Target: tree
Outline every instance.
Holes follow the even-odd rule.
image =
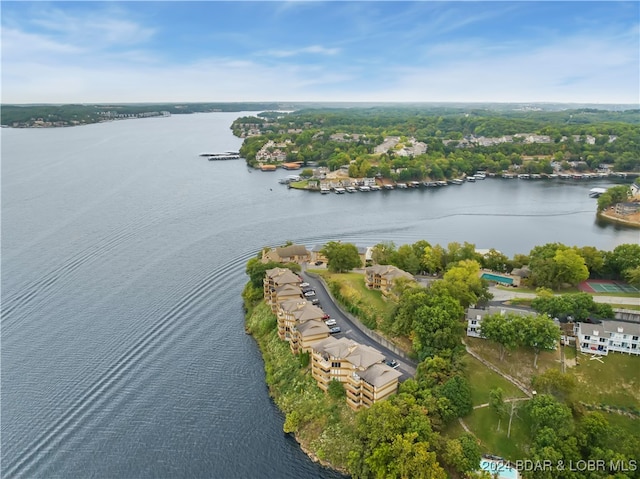
[[[539,394],[529,402],[529,412],[531,423],[533,437],[544,428],[550,428],[555,431],[561,437],[570,435],[572,429],[573,423],[572,415],[570,409],[565,405],[559,402],[552,396],[544,394]]]
[[[343,384],[339,381],[334,379],[329,382],[327,391],[330,397],[335,398],[333,399],[339,400],[345,397],[346,393]]]
[[[589,271],[584,260],[575,249],[566,249],[564,250],[558,250],[554,256],[554,260],[556,267],[556,276],[555,281],[559,284],[567,283],[573,286],[585,280],[589,277]]]
[[[346,272],[358,267],[362,267],[362,261],[359,255],[357,247],[350,243],[344,243],[332,241],[324,245],[321,252],[327,259],[327,266],[330,271],[336,273]]]
[[[489,405],[491,409],[495,412],[498,417],[497,431],[500,431],[500,426],[501,420],[506,413],[506,409],[502,389],[498,387],[490,390]]]
[[[467,379],[463,376],[459,375],[455,375],[435,391],[435,395],[447,398],[450,403],[450,408],[455,417],[463,417],[470,413],[473,409],[471,395],[471,390]]]
[[[387,264],[393,264],[394,257],[396,253],[396,248],[394,242],[384,242],[375,245],[372,249],[372,261],[376,264],[386,265]]]
[[[486,300],[491,298],[486,282],[480,276],[480,266],[478,262],[474,260],[461,260],[446,272],[441,282],[450,295],[458,300],[465,308],[472,304],[476,304],[481,301]]]
[[[425,304],[414,311],[412,327],[413,331],[413,347],[421,360],[429,356],[439,355],[450,356],[460,345],[460,339],[464,326],[460,319],[464,313],[462,306],[453,298],[446,294],[435,294],[430,291],[426,298]]]
[[[455,439],[447,440],[445,450],[443,454],[443,458],[445,462],[455,469],[458,473],[463,474],[469,473],[477,470],[481,460],[481,452],[477,440],[471,435],[467,433]]]
[[[548,369],[541,374],[533,378],[532,383],[532,387],[536,390],[538,394],[546,394],[554,396],[558,400],[569,404],[573,402],[573,396],[577,385],[574,377],[568,374],[564,374],[557,369]]]
[[[534,350],[534,368],[537,368],[537,360],[540,352],[553,350],[558,343],[560,336],[560,328],[555,324],[551,318],[545,315],[536,315],[527,319],[522,322],[524,326],[522,336],[524,345]]]
[[[640,266],[640,244],[621,244],[614,249],[606,258],[605,262],[607,267],[616,277],[621,278],[625,271],[629,269],[633,269]]]
[[[640,287],[640,266],[636,266],[635,268],[629,268],[624,271],[624,276],[627,282],[635,286]]]
[[[502,361],[507,350],[512,350],[521,344],[522,317],[514,313],[508,313],[504,314],[496,313],[497,314],[487,315],[483,317],[481,325],[481,333],[483,337],[499,344],[500,348],[500,360]]]
[[[435,245],[432,247],[429,246],[425,247],[424,252],[421,258],[421,265],[422,269],[430,273],[438,273],[444,270],[445,262],[446,252],[442,246],[438,245]]]
[[[413,248],[409,245],[401,245],[396,252],[393,264],[397,267],[414,275],[418,273],[420,269],[420,259],[416,256]]]

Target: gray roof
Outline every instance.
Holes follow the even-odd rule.
[[[304,245],[288,245],[290,246],[276,248],[276,253],[282,258],[294,256],[301,256],[308,255],[309,252]]]
[[[363,371],[357,374],[368,383],[376,387],[382,386],[400,377],[403,373],[384,364],[375,364]]]
[[[612,333],[616,333],[625,334],[633,336],[640,336],[640,323],[632,323],[626,322],[606,320],[599,324],[585,323],[579,323],[580,333],[584,335],[589,334],[607,336]]]
[[[305,337],[312,336],[325,333],[328,335],[330,331],[328,326],[324,322],[320,320],[311,320],[304,323],[297,325],[296,327],[301,337]]]

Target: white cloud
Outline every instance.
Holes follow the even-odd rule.
[[[263,53],[269,56],[280,58],[290,57],[308,54],[327,55],[335,55],[340,52],[340,48],[330,48],[324,47],[320,45],[311,45],[311,46],[295,49],[284,49],[268,50]]]

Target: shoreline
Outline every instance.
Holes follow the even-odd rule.
[[[631,220],[627,220],[623,218],[617,216],[613,216],[605,212],[597,212],[597,218],[613,223],[634,228],[640,229],[640,221]]]

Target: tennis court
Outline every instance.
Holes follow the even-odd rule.
[[[580,289],[587,292],[604,293],[640,293],[640,289],[632,285],[625,283],[615,281],[599,280],[587,280],[580,284]]]

